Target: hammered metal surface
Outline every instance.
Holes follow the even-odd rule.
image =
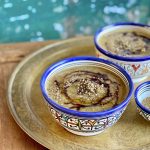
[[[55,62],[64,58],[80,55],[94,55],[95,52],[92,37],[85,37],[83,38],[73,39],[65,41],[55,44],[49,45],[35,52],[29,56],[24,59],[16,68],[12,75],[9,83],[8,94],[8,105],[12,115],[20,127],[31,137],[36,141],[46,147],[52,150],[92,150],[146,150],[150,149],[150,128],[149,123],[141,117],[138,113],[136,109],[136,105],[133,98],[129,105],[127,109],[117,124],[112,127],[101,134],[95,136],[89,137],[84,137],[75,135],[70,133],[56,123],[52,118],[46,105],[43,100],[39,85],[40,79],[43,72],[47,67]]]

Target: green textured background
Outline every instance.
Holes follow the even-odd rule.
[[[137,22],[146,24],[150,24],[150,0],[0,0],[0,42],[3,43],[13,42],[30,41],[41,41],[51,39],[63,39],[76,36],[85,35],[92,35],[98,28],[112,23],[121,22]]]

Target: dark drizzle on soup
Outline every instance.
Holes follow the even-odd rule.
[[[107,105],[108,103],[112,103],[112,107],[116,106],[118,101],[119,95],[119,88],[120,84],[108,78],[107,74],[97,73],[90,71],[73,71],[75,72],[68,73],[68,74],[64,76],[63,81],[54,80],[54,84],[56,88],[56,93],[60,93],[57,95],[60,96],[60,100],[61,99],[61,95],[65,97],[68,101],[63,103],[67,107],[68,105],[68,108],[80,111],[81,108],[87,108],[93,106],[98,106]]]
[[[103,43],[104,48],[115,54],[123,56],[129,56],[146,55],[150,55],[150,37],[147,37],[136,32],[113,32],[115,33],[110,33],[103,38],[103,36],[100,41]]]

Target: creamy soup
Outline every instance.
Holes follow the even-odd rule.
[[[145,107],[148,109],[150,109],[150,97],[145,98],[142,102],[142,103],[144,106]]]
[[[100,45],[101,45],[103,49],[110,51],[112,53],[122,56],[127,56],[131,57],[142,56],[150,55],[150,34],[148,34],[148,33],[144,35],[144,33],[140,32],[138,32],[130,30],[128,31],[120,31],[110,32],[106,34],[99,39]]]
[[[68,69],[64,69],[59,72],[55,73],[50,77],[48,79],[46,85],[46,89],[48,94],[50,98],[60,105],[67,108],[79,111],[82,111],[87,112],[85,111],[93,112],[106,110],[111,108],[119,104],[126,97],[127,89],[127,88],[123,81],[117,76],[113,73],[107,70],[98,67],[92,66],[81,66],[79,67],[72,67]]]

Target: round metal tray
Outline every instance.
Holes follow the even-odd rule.
[[[9,83],[8,94],[8,105],[11,113],[18,125],[32,138],[39,143],[48,148],[52,150],[104,150],[146,150],[150,149],[150,127],[149,122],[145,121],[138,113],[136,110],[136,105],[133,98],[127,108],[127,109],[118,123],[109,129],[98,135],[89,137],[84,137],[75,135],[70,133],[63,128],[55,122],[49,113],[49,111],[43,100],[39,84],[41,75],[46,68],[50,65],[64,58],[81,55],[94,55],[95,52],[92,37],[82,37],[84,38],[79,38],[67,40],[56,44],[49,45],[35,52],[27,57],[17,66],[12,75]]]

